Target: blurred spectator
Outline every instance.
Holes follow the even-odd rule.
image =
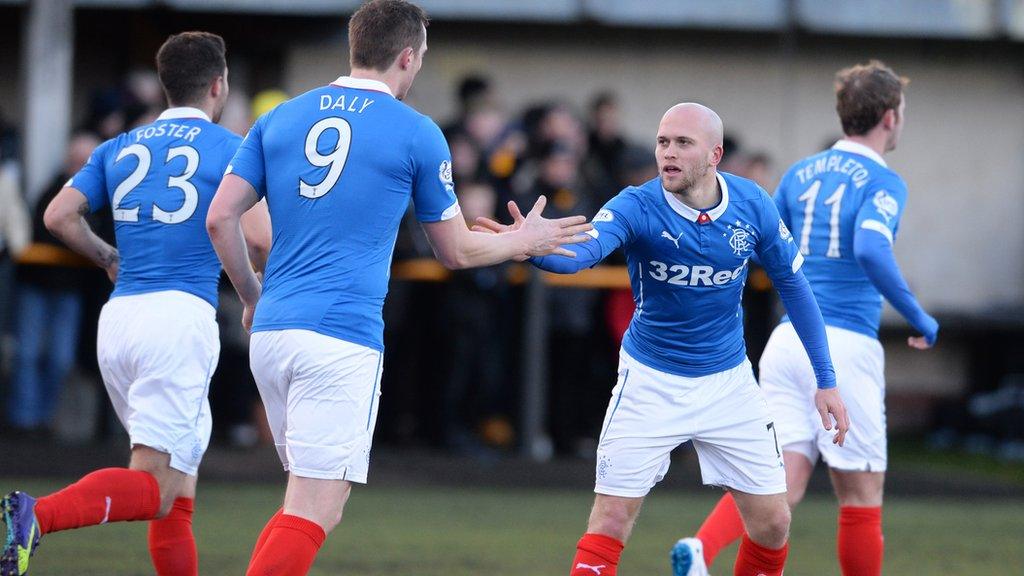
[[[741,175],[757,183],[764,189],[770,193],[772,193],[775,186],[773,185],[772,164],[771,156],[764,152],[754,152],[747,156],[745,160],[745,165]]]
[[[585,176],[599,203],[602,204],[610,199],[624,187],[623,158],[627,145],[621,129],[621,116],[617,97],[610,92],[602,92],[595,97],[590,106],[590,117],[588,154],[584,166]]]
[[[457,89],[458,108],[454,119],[442,129],[446,135],[455,132],[461,132],[466,131],[466,120],[472,111],[496,105],[495,97],[492,89],[490,80],[484,76],[476,74],[466,75],[461,81]]]
[[[550,427],[556,450],[564,454],[587,454],[591,451],[592,439],[599,427],[593,420],[600,418],[601,411],[582,409],[581,403],[595,396],[589,390],[592,380],[590,370],[594,354],[596,317],[599,292],[593,289],[551,288],[547,290],[548,302],[550,354],[549,359],[549,376],[551,403]],[[596,209],[593,193],[583,186],[577,137],[569,141],[549,140],[535,151],[536,181],[523,198],[524,210],[528,209],[541,194],[548,198],[547,216],[553,218],[579,214],[593,214]],[[573,129],[583,132],[577,123],[550,128],[549,134],[562,134]],[[564,117],[553,121],[559,123],[566,121]]]
[[[504,382],[504,352],[507,345],[505,331],[493,329],[508,297],[504,279],[505,265],[455,271],[444,297],[444,316],[449,322],[450,336],[447,340],[452,349],[450,366],[441,391],[441,414],[445,445],[456,452],[481,455],[483,447],[474,430],[494,419],[507,420],[507,414],[501,414],[498,401]],[[457,189],[463,216],[470,226],[479,217],[495,218],[496,193],[488,184],[470,180],[462,183]]]
[[[10,365],[10,349],[8,333],[12,312],[13,260],[19,256],[31,240],[31,222],[20,187],[18,163],[13,155],[7,156],[14,152],[0,145],[0,212],[0,392],[4,389]],[[0,128],[5,125],[0,117]],[[5,134],[0,134],[0,139],[6,138]]]
[[[14,378],[7,404],[7,423],[17,431],[48,431],[60,393],[62,384],[74,362],[79,331],[82,303],[79,281],[82,269],[91,266],[89,262],[63,247],[62,243],[50,234],[43,222],[43,215],[47,206],[65,184],[86,162],[99,140],[91,133],[78,133],[71,138],[63,169],[50,183],[36,205],[32,221],[32,243],[22,255],[17,271],[18,306],[17,311],[18,352]]]

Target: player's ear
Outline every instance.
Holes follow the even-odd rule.
[[[411,47],[406,47],[401,52],[398,57],[398,62],[400,70],[405,70],[411,67],[413,60],[415,56],[415,50]]]
[[[711,166],[716,166],[720,163],[722,159],[724,154],[724,150],[723,146],[719,144],[713,147],[710,153],[709,162]]]
[[[898,113],[896,109],[887,109],[883,115],[882,122],[883,127],[887,130],[893,129],[897,122],[898,118]]]

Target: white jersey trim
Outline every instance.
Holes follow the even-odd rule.
[[[863,221],[861,225],[861,229],[872,230],[880,233],[888,240],[890,244],[894,244],[894,240],[892,232],[886,225],[876,220],[867,219]]]
[[[389,95],[394,96],[389,86],[383,82],[371,79],[355,78],[348,76],[341,76],[333,82],[331,84],[336,86],[357,89],[371,90],[383,92]]]
[[[461,209],[457,201],[441,213],[440,220],[445,221],[449,220],[457,215],[461,212]]]
[[[867,157],[884,167],[888,167],[884,159],[877,152],[865,145],[845,139],[841,139],[832,146],[833,150],[843,151],[860,155]]]
[[[674,194],[663,188],[663,193],[671,208],[677,213],[692,222],[697,222],[702,213],[706,213],[711,220],[715,220],[721,216],[727,209],[729,201],[729,189],[727,183],[720,173],[715,173],[722,191],[722,198],[720,203],[712,209],[707,211],[694,209],[683,202]]]
[[[211,122],[210,116],[202,110],[192,107],[173,107],[167,109],[158,116],[157,120],[185,119],[186,118],[198,118]]]

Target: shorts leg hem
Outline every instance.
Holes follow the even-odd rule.
[[[289,473],[296,476],[306,478],[322,480],[338,480],[361,484],[367,484],[367,473],[353,473],[347,470],[327,472],[323,471],[298,468],[291,466],[285,468]]]
[[[742,484],[733,481],[722,479],[703,479],[703,485],[717,487],[734,490],[753,495],[770,495],[783,494],[787,493],[787,487],[784,482],[780,485],[768,486],[754,486]]]
[[[651,488],[644,490],[625,490],[598,485],[594,487],[594,492],[597,494],[609,496],[631,498],[642,498],[649,494]]]

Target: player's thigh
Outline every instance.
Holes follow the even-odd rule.
[[[251,334],[249,346],[250,366],[266,415],[268,423],[279,457],[287,468],[286,443],[288,392],[292,376],[293,368],[301,343],[294,342],[293,331],[283,330],[255,332]]]
[[[763,395],[754,378],[749,361],[736,368],[717,374],[707,382],[707,391],[700,414],[700,424],[692,437],[698,457],[704,484],[719,486],[757,495],[786,493],[786,480],[781,448],[777,440],[774,421]]]
[[[811,462],[816,462],[818,456],[815,445],[816,435],[815,421],[812,416],[815,412],[813,397],[816,383],[812,367],[800,340],[790,323],[783,323],[776,327],[771,336],[759,363],[759,375],[760,385],[773,418],[774,426],[780,445],[788,450],[793,446],[793,450],[803,453]]]
[[[842,448],[833,444],[831,433],[822,429],[818,431],[817,446],[830,468],[853,472],[884,472],[887,467],[887,446],[885,400],[884,355],[881,345],[876,339],[850,331],[829,327],[828,334],[833,361],[836,371],[838,387],[850,419],[851,425]]]
[[[885,472],[846,471],[830,469],[830,477],[840,506],[871,507],[878,507],[882,505],[883,500]]]
[[[302,343],[303,352],[297,356],[287,395],[287,422],[285,437],[289,470],[292,474],[307,478],[365,483],[379,398],[382,367],[382,353],[363,346],[307,331],[297,331],[297,341]]]
[[[670,390],[682,390],[695,384],[685,379],[664,374],[641,364],[623,352],[621,356],[617,382],[612,391],[601,432],[597,453],[595,493],[626,498],[639,498],[645,496],[653,486],[663,479],[669,468],[671,451],[689,438],[686,434],[686,424],[694,415],[688,414],[685,404],[665,391]]]

